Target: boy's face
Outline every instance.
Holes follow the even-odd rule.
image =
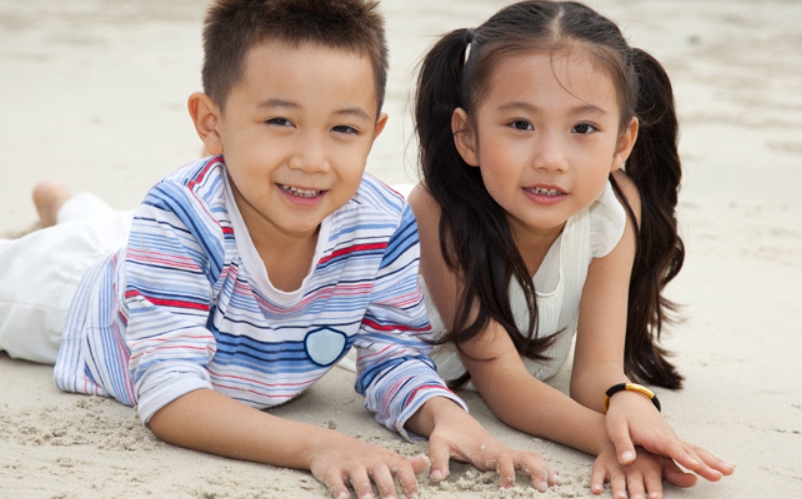
[[[287,237],[296,238],[313,237],[323,219],[344,205],[355,193],[360,183],[371,146],[386,122],[386,114],[377,119],[378,112],[372,65],[368,58],[354,53],[321,45],[305,44],[296,47],[278,41],[268,41],[252,48],[246,56],[243,76],[230,92],[223,112],[207,97],[199,93],[190,98],[190,110],[209,153],[224,155],[235,198],[249,231],[261,240]],[[204,102],[208,102],[209,111],[205,116],[202,109]],[[193,104],[193,97],[203,102]]]

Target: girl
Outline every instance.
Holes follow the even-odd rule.
[[[499,418],[512,427],[597,455],[591,474],[591,490],[599,494],[608,480],[614,497],[662,497],[662,478],[684,488],[697,480],[674,462],[713,482],[734,469],[705,450],[679,439],[660,414],[656,396],[633,380],[676,389],[683,380],[656,342],[672,305],[660,292],[682,267],[684,247],[677,233],[675,211],[681,170],[677,149],[677,123],[669,79],[660,64],[643,50],[629,47],[616,25],[580,3],[533,0],[505,7],[478,28],[454,30],[436,43],[422,62],[416,105],[416,125],[424,180],[411,193],[410,202],[418,220],[422,247],[421,270],[433,325],[440,333],[434,355],[440,373],[457,387],[469,381]],[[577,335],[569,397],[542,382],[556,373],[567,357]]]

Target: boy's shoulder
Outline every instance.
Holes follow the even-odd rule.
[[[225,171],[223,159],[219,155],[195,160],[176,169],[165,176],[149,190],[145,203],[149,199],[172,198],[176,201],[182,200],[194,204],[198,202],[209,207],[222,203],[225,196]]]
[[[359,187],[353,198],[340,210],[351,211],[357,210],[367,213],[372,213],[377,216],[382,215],[397,218],[407,209],[407,204],[405,198],[398,192],[385,183],[369,173],[364,173]]]
[[[182,184],[194,191],[201,190],[205,187],[208,189],[222,189],[225,165],[222,156],[212,156],[195,160],[176,169],[164,177],[162,182],[168,182]]]

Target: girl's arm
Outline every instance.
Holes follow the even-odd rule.
[[[606,390],[617,383],[630,381],[623,372],[629,283],[636,250],[636,229],[629,217],[623,236],[615,248],[606,256],[594,259],[589,268],[581,302],[571,385],[571,396],[582,405],[602,413],[602,399]],[[651,452],[674,459],[683,466],[709,480],[717,480],[733,471],[732,467],[702,449],[680,440],[649,399],[637,393],[625,391],[612,396],[606,419],[606,433],[615,448],[619,461],[625,465],[631,463],[636,457],[634,445],[640,445]],[[616,179],[637,218],[640,213],[640,197],[632,181],[622,172],[615,172]]]
[[[485,331],[471,340],[460,345],[464,354],[461,358],[481,396],[497,417],[513,428],[558,442],[595,455],[599,453],[607,442],[605,430],[604,416],[577,403],[561,392],[534,378],[526,369],[506,331],[494,321]],[[445,324],[450,327],[456,310],[460,284],[458,277],[447,267],[440,250],[439,225],[440,209],[423,186],[417,185],[408,199],[417,219],[421,246],[420,270],[427,282],[437,284],[427,286]]]

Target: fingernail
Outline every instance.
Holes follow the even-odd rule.
[[[443,478],[443,474],[441,470],[433,470],[430,475],[430,479],[433,481],[438,482],[442,480]]]
[[[620,458],[622,463],[626,463],[630,462],[635,459],[635,454],[631,451],[626,451],[621,454]]]

